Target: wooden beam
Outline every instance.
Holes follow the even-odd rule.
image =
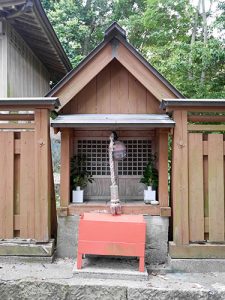
[[[169,206],[168,191],[168,132],[163,131],[159,130],[159,137],[158,135],[159,140],[158,149],[159,149],[158,158],[158,172],[159,177],[158,196],[160,206],[165,207]]]
[[[92,59],[86,64],[84,68],[80,69],[64,86],[54,93],[54,95],[60,98],[61,105],[60,110],[80,91],[106,66],[111,62],[113,58],[111,45],[109,44],[108,44]]]
[[[160,207],[160,216],[163,217],[171,217],[171,208],[169,207]]]
[[[188,131],[219,131],[217,132],[221,131],[225,131],[225,125],[213,125],[209,124],[211,125],[205,124],[207,125],[201,125],[189,124],[188,127]]]
[[[85,212],[89,212],[106,211],[110,212],[110,208],[108,204],[103,204],[100,202],[89,201],[91,202],[79,204],[70,204],[68,207],[68,211],[66,207],[61,208],[58,210],[58,214],[65,215],[68,213],[68,215],[79,215]],[[161,209],[159,205],[148,205],[138,202],[133,202],[128,203],[122,203],[122,210],[123,214],[141,214],[146,215],[159,216],[161,213]],[[165,217],[166,216],[170,215],[171,209],[169,208],[162,208],[162,215],[163,213]]]
[[[200,113],[207,112],[215,112],[220,113],[225,112],[225,107],[218,106],[220,107],[204,106],[199,107],[193,106],[184,106],[186,107],[178,106],[174,106],[172,107],[168,107],[166,108],[166,112],[180,111],[185,110],[188,112],[202,112]]]
[[[188,150],[187,127],[187,111],[174,111],[173,117],[176,123],[174,130],[173,143],[172,172],[172,193],[173,227],[173,236],[174,240],[177,245],[182,245],[189,244],[189,216],[188,209],[189,211],[188,198]]]
[[[34,148],[35,154],[35,239],[41,242],[45,242],[49,241],[50,235],[50,223],[49,212],[50,208],[49,189],[49,141],[49,113],[48,109],[36,109],[35,112],[35,150]]]
[[[12,121],[33,121],[34,119],[34,114],[0,114],[0,120],[3,121],[1,120]]]
[[[189,115],[188,117],[188,121],[195,122],[209,122],[207,123],[212,122],[225,122],[225,115],[210,115],[212,116],[204,115]]]
[[[34,123],[28,123],[24,124],[18,123],[20,124],[16,123],[15,124],[9,123],[0,123],[0,129],[34,129],[35,127]]]
[[[225,244],[209,244],[211,243],[203,244],[199,244],[181,245],[177,245],[173,242],[169,242],[169,254],[172,258],[185,259],[206,259],[204,258],[213,259],[224,259],[225,257]]]
[[[165,84],[153,74],[151,74],[149,70],[144,66],[142,62],[137,59],[125,46],[120,43],[118,48],[117,49],[116,58],[134,77],[149,91],[159,100],[161,101],[163,98],[167,98],[176,97],[165,85]]]
[[[61,131],[61,161],[60,182],[60,206],[63,207],[68,207],[68,206],[70,202],[70,169],[71,149],[71,145],[72,129],[68,128],[63,128]]]

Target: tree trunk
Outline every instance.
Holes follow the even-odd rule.
[[[195,15],[194,22],[192,30],[191,43],[190,42],[191,49],[189,57],[189,66],[192,66],[192,49],[196,39],[196,35],[198,22],[198,15],[199,13],[201,0],[198,1],[198,6],[197,6]],[[188,76],[189,80],[192,80],[193,78],[192,70],[190,68]]]
[[[201,80],[201,84],[204,84],[205,80],[205,57],[204,52],[207,45],[208,39],[208,35],[207,20],[205,8],[205,0],[202,0],[202,10],[203,26],[203,40],[204,44],[202,60],[202,67]]]

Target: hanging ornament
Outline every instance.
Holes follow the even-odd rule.
[[[125,158],[126,156],[126,147],[123,142],[119,141],[115,141],[113,149],[113,158],[116,160],[121,160]]]

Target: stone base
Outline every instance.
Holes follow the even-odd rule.
[[[220,272],[225,272],[225,259],[181,259],[169,258],[168,271],[170,272],[174,272],[195,273],[201,273]]]
[[[51,240],[47,243],[40,243],[33,240],[29,240],[16,238],[14,239],[8,239],[0,240],[0,259],[5,259],[8,257],[20,257],[27,258],[29,261],[29,258],[50,258],[51,261],[55,250],[55,243],[54,239]]]
[[[30,264],[33,263],[50,264],[54,262],[55,258],[55,251],[52,256],[0,256],[0,263],[14,264],[21,263],[26,263]]]
[[[167,262],[168,256],[168,225],[169,227],[168,217],[152,216],[144,216],[147,224],[146,241],[146,255],[145,259],[146,261],[146,265],[159,264],[163,264]],[[58,217],[58,222],[57,251],[56,256],[60,258],[68,257],[69,258],[76,258],[77,254],[77,244],[78,230],[79,216],[67,216],[65,217]]]
[[[90,278],[105,279],[128,280],[141,281],[148,280],[148,274],[146,268],[144,272],[138,272],[139,265],[139,261],[136,259],[129,258],[123,257],[125,258],[100,257],[96,257],[92,256],[94,257],[89,257],[82,260],[82,269],[77,269],[76,262],[73,271],[73,276],[80,278]]]

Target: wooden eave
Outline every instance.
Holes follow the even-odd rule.
[[[0,18],[7,20],[24,40],[49,71],[58,81],[73,68],[53,29],[47,17],[39,0],[18,0],[4,1],[4,0],[0,2]]]
[[[175,122],[166,114],[159,115],[161,114],[71,114],[67,115],[60,115],[55,119],[51,121],[51,126],[55,128],[70,128],[105,127],[109,126],[130,127],[136,127],[134,128],[146,126],[148,128],[172,128],[175,126]]]
[[[185,99],[182,101],[177,100],[179,99],[163,99],[160,105],[161,110],[166,110],[166,112],[172,112],[175,110],[197,111],[203,112],[208,111],[221,112],[225,110],[225,99]]]
[[[79,65],[65,76],[46,96],[56,96],[60,98],[62,104],[61,109],[78,93],[114,59],[118,60],[141,84],[160,101],[164,98],[184,98],[184,96],[177,90],[150,64],[127,42],[123,32],[119,31],[117,27],[119,25],[115,23],[111,26],[111,31],[106,33],[104,41],[97,46]]]
[[[56,109],[60,106],[60,102],[58,98],[56,97],[37,97],[33,98],[29,97],[23,97],[19,98],[0,98],[0,110],[2,109],[9,108],[7,109],[14,108],[24,109],[41,108],[45,108],[52,109],[50,110]]]

